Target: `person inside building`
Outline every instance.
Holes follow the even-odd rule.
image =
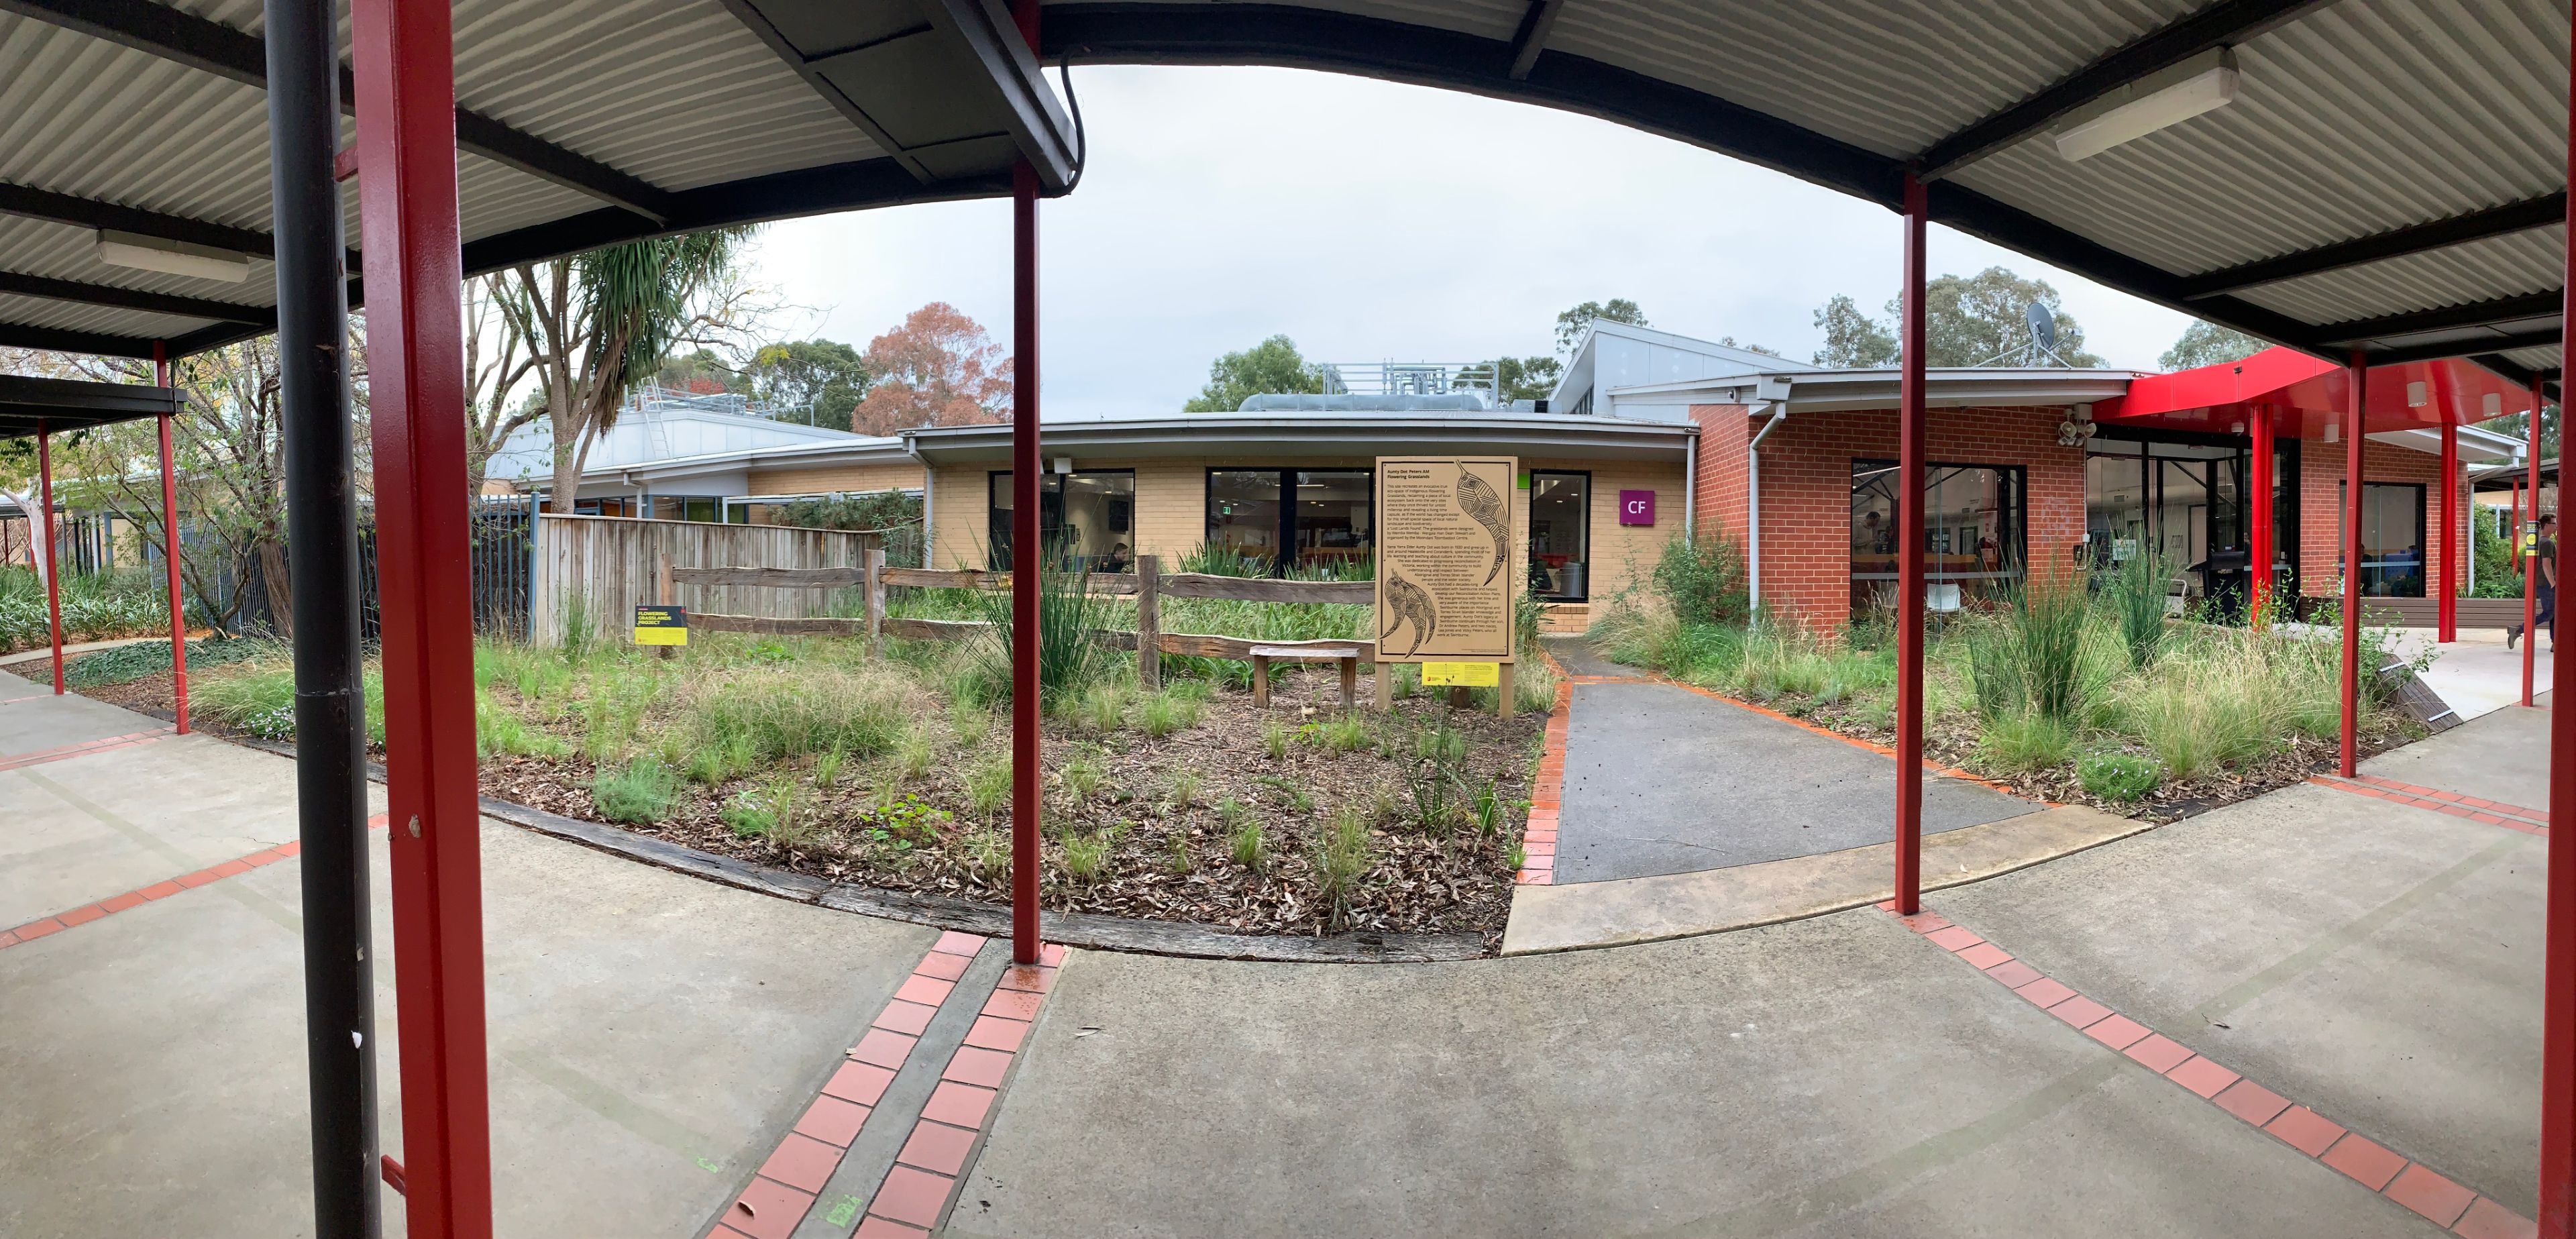
[[[2533,588],[2535,607],[2533,625],[2535,629],[2545,628],[2550,635],[2553,652],[2555,648],[2554,610],[2558,559],[2554,541],[2555,514],[2544,514],[2539,518],[2537,539],[2528,568],[2538,572]],[[2507,649],[2511,648],[2523,634],[2521,625],[2514,625],[2507,629]]]

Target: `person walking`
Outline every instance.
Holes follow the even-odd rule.
[[[2532,553],[2533,563],[2526,565],[2526,570],[2538,572],[2533,588],[2535,599],[2534,629],[2546,628],[2551,638],[2553,652],[2555,647],[2554,613],[2558,563],[2554,540],[2555,514],[2544,514],[2539,518],[2536,544]],[[2520,624],[2508,627],[2506,647],[2510,650],[2523,634]]]

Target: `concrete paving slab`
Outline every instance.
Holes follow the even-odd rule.
[[[1929,905],[2045,973],[2311,1108],[2530,1216],[2536,1206],[2542,885],[2547,843],[2530,835],[2305,785],[2228,807],[2081,855],[1942,894]]]
[[[796,1117],[833,1064],[935,936],[934,931],[774,900],[625,861],[486,820],[483,851],[498,1231],[504,1235],[699,1235]],[[0,1233],[38,1237],[128,1233],[137,1218],[187,1219],[191,1235],[276,1237],[310,1234],[298,905],[301,862],[287,861],[0,952],[0,1114]],[[382,833],[372,848],[384,1145],[401,1156],[391,939]],[[388,1196],[389,1234],[402,1234],[398,1199]]]
[[[1565,884],[1683,873],[1846,850],[1893,840],[1895,765],[1888,757],[1674,687],[1660,684],[1576,684],[1572,704],[1554,881]],[[1929,834],[2033,812],[2039,805],[1961,780],[1926,776],[1923,827]]]
[[[1714,937],[1603,951],[1468,963],[1358,968],[1228,963],[1077,953],[1066,966],[946,1231],[959,1236],[1668,1235],[2437,1234],[2417,1219],[2089,1040],[1871,909]]]
[[[0,685],[0,701],[11,701],[0,707],[0,759],[167,726],[164,722],[73,694],[55,698],[47,685]],[[25,700],[9,699],[28,694]]]
[[[1501,953],[1515,955],[1648,942],[1775,923],[1876,903],[1892,895],[1894,845],[1889,844],[1694,873],[1561,885],[1516,886]],[[1984,879],[2154,828],[2152,823],[2129,820],[2079,806],[2059,806],[2007,819],[1926,836],[1923,855],[1924,886],[1931,891]]]
[[[2438,657],[2421,677],[2465,721],[2520,703],[2522,653],[2519,647],[2506,649],[2501,630],[2463,630],[2457,643],[2435,643],[2430,629],[2398,629],[2393,646],[2401,657],[2412,659],[2428,648],[2438,651]],[[2554,653],[2545,633],[2535,659],[2534,678],[2536,691],[2546,691],[2553,673]]]
[[[2514,705],[2500,708],[2447,731],[2363,761],[2359,772],[2545,811],[2548,807],[2550,710],[2539,707],[2527,709]]]
[[[0,773],[0,897],[0,927],[19,924],[269,848],[297,837],[292,763],[206,736],[190,734]],[[382,811],[382,788],[370,788],[373,811]]]

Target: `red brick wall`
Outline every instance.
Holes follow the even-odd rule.
[[[2342,534],[2337,522],[2340,515],[2340,487],[2346,471],[2346,445],[2311,439],[2300,443],[2300,545],[2299,564],[2301,593],[2311,596],[2339,596]],[[2424,510],[2427,562],[2438,565],[2442,556],[2452,556],[2455,582],[2466,583],[2465,538],[2446,536],[2441,516],[2440,456],[2435,454],[2365,439],[2363,446],[2364,481],[2415,483],[2425,485]],[[2438,595],[2440,583],[2438,570],[2428,570],[2426,597]]]
[[[1746,450],[1749,435],[1758,431],[1743,405],[1692,406],[1691,416],[1701,429],[1692,502],[1694,527],[1698,531],[1720,531],[1742,546],[1747,519]]]
[[[1850,618],[1850,471],[1854,459],[1893,459],[1897,454],[1895,410],[1797,414],[1771,433],[1760,448],[1761,592],[1763,602],[1784,620],[1826,630],[1840,628]],[[1926,443],[1930,462],[2024,467],[2027,489],[2026,555],[2039,572],[2053,574],[2070,570],[2073,549],[2084,541],[2084,449],[2057,445],[2056,426],[2067,416],[2063,408],[1932,409]],[[1745,523],[1746,468],[1744,450],[1748,419],[1742,406],[1698,406],[1692,412],[1702,427],[1698,517],[1741,538]]]

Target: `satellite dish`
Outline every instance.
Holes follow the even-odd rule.
[[[2057,339],[2056,326],[2053,314],[2045,305],[2034,301],[2025,306],[2025,319],[2037,351],[2045,353],[2053,352]]]

